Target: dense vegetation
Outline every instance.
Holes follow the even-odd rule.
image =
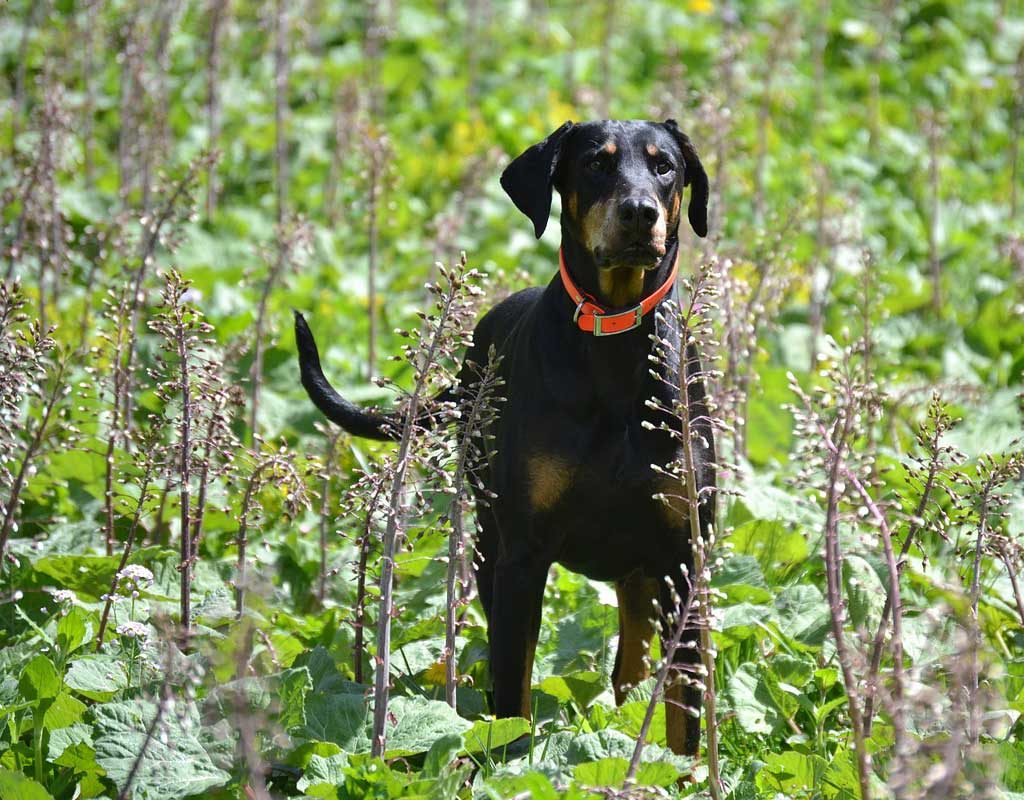
[[[10,0],[0,11],[0,249],[0,800],[86,797],[632,797],[708,793],[736,798],[1024,797],[1024,666],[1022,393],[1024,389],[1024,16],[1017,2],[982,0],[565,3],[432,0],[277,4],[233,0]],[[410,399],[444,383],[472,317],[512,289],[549,280],[556,266],[557,225],[538,242],[496,183],[504,162],[569,118],[676,118],[698,146],[712,180],[712,233],[706,243],[687,237],[684,264],[715,293],[702,350],[719,373],[711,383],[721,422],[721,496],[712,585],[717,721],[724,792],[709,785],[706,759],[696,768],[665,750],[664,711],[656,711],[639,764],[630,764],[652,690],[650,681],[615,708],[608,681],[617,630],[614,591],[558,568],[552,572],[533,683],[534,720],[489,721],[486,634],[459,544],[467,458],[454,438],[419,436],[407,458],[324,427],[297,383],[290,308],[306,310],[334,382],[359,402],[398,402],[382,375]],[[383,541],[398,535],[384,752],[373,756],[371,700]],[[456,660],[445,658],[447,618],[458,620]],[[457,712],[444,702],[449,665],[455,665]]]

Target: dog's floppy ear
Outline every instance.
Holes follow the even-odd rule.
[[[542,141],[532,146],[512,161],[502,174],[500,181],[503,188],[519,210],[533,222],[538,240],[545,230],[550,213],[554,173],[557,167],[562,144],[566,135],[574,126],[574,122],[568,121]]]
[[[676,140],[683,154],[685,165],[684,186],[691,185],[691,196],[688,208],[688,217],[693,230],[701,237],[705,237],[708,231],[707,210],[709,195],[708,177],[697,153],[689,137],[679,129],[677,122],[668,118],[663,124]]]

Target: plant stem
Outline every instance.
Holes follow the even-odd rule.
[[[1019,616],[1022,626],[1024,626],[1024,599],[1019,584],[1017,572],[1014,567],[1012,559],[1004,546],[1000,550],[1000,555],[1007,569],[1011,584]]]
[[[434,332],[417,372],[415,386],[406,406],[390,492],[387,521],[382,544],[382,568],[380,582],[380,600],[377,627],[376,660],[372,752],[373,757],[382,757],[385,750],[385,729],[389,694],[391,623],[393,608],[394,558],[403,527],[405,479],[415,435],[419,410],[431,371],[436,362],[445,323],[449,316],[455,296],[454,285],[445,294]]]
[[[688,499],[690,537],[696,581],[693,591],[697,594],[701,657],[704,673],[704,699],[706,723],[709,790],[712,800],[719,800],[724,794],[719,763],[715,675],[715,653],[711,636],[710,577],[705,558],[707,543],[703,538],[699,513],[701,499],[697,479],[697,465],[692,442],[697,434],[690,396],[691,381],[702,377],[695,374],[691,380],[691,371],[697,374],[699,361],[695,346],[693,346],[693,359],[690,358],[690,332],[688,323],[682,331],[679,365],[680,419],[682,426],[681,437],[684,459],[686,495]]]
[[[179,443],[180,451],[179,466],[180,526],[180,612],[183,648],[188,647],[191,619],[191,606],[190,599],[193,555],[191,547],[190,485],[191,449],[191,422],[192,406],[187,333],[182,323],[181,297],[177,297],[176,313],[179,317],[176,332],[177,353],[179,360],[179,389],[182,400],[182,408],[179,426]]]
[[[28,476],[31,465],[41,448],[48,430],[50,421],[57,404],[70,390],[62,383],[67,364],[62,359],[57,366],[52,388],[46,402],[42,417],[29,444],[26,448],[7,500],[4,506],[4,516],[0,534],[0,571],[3,567],[6,549],[10,535],[14,526],[14,517],[19,505],[20,495]]]
[[[140,495],[122,553],[122,557],[112,580],[111,585],[102,613],[96,639],[95,649],[98,653],[103,647],[105,633],[114,597],[119,586],[120,574],[127,564],[134,544],[149,486],[152,478],[152,474],[155,467],[152,463],[147,462],[146,468],[142,478]]]
[[[337,429],[328,437],[324,470],[321,485],[321,500],[319,514],[320,571],[317,596],[319,602],[322,607],[326,594],[328,540],[328,514],[330,495],[330,473],[336,457],[336,448],[342,433],[341,429]]]
[[[833,635],[845,685],[853,732],[861,800],[870,800],[870,757],[867,751],[856,680],[853,671],[851,655],[848,650],[843,628],[845,617],[845,607],[841,588],[842,558],[838,537],[838,508],[839,496],[838,485],[842,467],[843,453],[852,423],[848,411],[841,410],[834,429],[841,430],[840,435],[831,437],[834,443],[826,492],[827,506],[825,525],[825,553],[828,602]]]
[[[143,291],[145,279],[152,264],[156,249],[160,241],[162,229],[172,219],[177,204],[195,178],[198,162],[193,160],[185,174],[178,183],[156,217],[143,241],[140,251],[139,263],[133,275],[130,295],[131,301],[128,330],[128,343],[125,349],[122,373],[121,399],[122,409],[120,415],[126,434],[132,427],[133,386],[133,365],[137,340],[137,328],[142,306],[145,300]]]
[[[880,668],[883,644],[886,632],[889,616],[893,609],[891,592],[887,597],[872,644],[868,676],[866,682],[867,691],[864,709],[865,735],[870,736],[873,723],[873,707],[877,678]],[[902,572],[903,566],[920,528],[919,520],[927,507],[939,468],[939,458],[938,441],[942,431],[937,427],[933,434],[932,443],[932,453],[929,463],[928,474],[917,506],[914,513],[912,522],[902,545],[897,566],[897,571]]]
[[[931,112],[925,126],[928,143],[928,165],[929,173],[928,182],[930,205],[928,224],[928,243],[929,261],[932,279],[932,304],[934,313],[938,315],[942,309],[941,264],[938,241],[940,218],[939,148],[940,124],[937,112]]]
[[[980,667],[978,657],[979,645],[981,638],[979,615],[981,562],[986,537],[990,497],[994,482],[989,478],[982,487],[981,499],[970,590],[972,627],[971,633],[972,653],[968,690],[969,694],[970,722],[968,734],[969,742],[976,747],[980,738],[980,727],[981,715],[978,706],[978,697],[980,682]]]
[[[247,481],[246,490],[242,501],[237,542],[238,552],[236,566],[236,617],[241,621],[244,611],[244,599],[246,576],[246,564],[248,521],[250,511],[254,497],[261,487],[263,470],[270,461],[262,461],[254,470]]]
[[[453,484],[454,492],[448,513],[450,527],[446,584],[445,649],[446,680],[445,687],[446,702],[455,710],[456,706],[457,662],[455,643],[458,626],[456,610],[460,602],[460,578],[465,555],[465,540],[463,526],[463,501],[473,439],[477,432],[486,406],[489,402],[488,394],[494,377],[495,361],[491,359],[478,380],[472,403],[461,427]]]
[[[664,696],[667,679],[672,667],[675,654],[680,646],[682,636],[692,617],[693,602],[696,592],[691,589],[687,594],[687,600],[684,606],[678,610],[678,620],[672,637],[667,643],[662,658],[662,665],[657,674],[651,696],[649,700],[625,778],[627,784],[634,780],[641,761],[644,746],[660,699]]]
[[[1019,206],[1019,164],[1020,142],[1022,134],[1022,121],[1024,121],[1024,46],[1022,46],[1018,54],[1016,66],[1016,91],[1012,114],[1010,151],[1011,173],[1011,188],[1010,223],[1013,224],[1016,219]]]
[[[208,146],[211,151],[217,148],[221,133],[221,113],[219,85],[221,62],[221,44],[222,24],[228,12],[230,0],[212,0],[210,7],[210,16],[207,59],[207,93],[206,104],[209,133]],[[219,190],[216,165],[211,162],[207,171],[206,215],[208,221],[212,220],[216,208]]]

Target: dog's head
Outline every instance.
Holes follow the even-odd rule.
[[[562,228],[588,251],[597,267],[608,270],[622,267],[652,269],[666,252],[667,242],[677,235],[683,189],[690,186],[688,217],[693,230],[702,237],[707,235],[708,178],[693,145],[673,119],[660,123],[641,121],[605,121],[576,124],[568,122],[512,161],[503,173],[500,182],[517,207],[533,222],[538,239],[545,230],[550,212],[552,188],[558,190],[562,198]]]

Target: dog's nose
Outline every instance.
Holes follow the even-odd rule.
[[[619,219],[622,226],[626,229],[640,231],[651,227],[657,222],[659,214],[658,206],[651,197],[631,197],[622,201],[619,207]]]

